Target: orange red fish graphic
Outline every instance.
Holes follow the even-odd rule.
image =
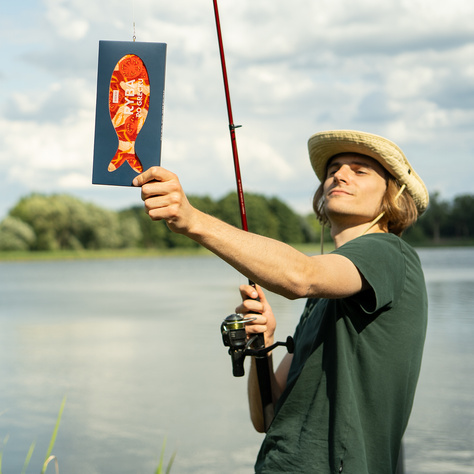
[[[109,90],[109,108],[111,120],[117,135],[119,143],[117,151],[108,166],[108,171],[112,172],[119,168],[125,161],[139,174],[144,170],[135,150],[135,144],[137,137],[145,122],[148,113],[150,101],[150,83],[147,70],[142,60],[137,55],[129,54],[120,59],[116,65],[112,75]]]

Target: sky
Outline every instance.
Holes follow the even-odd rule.
[[[234,121],[241,126],[236,133],[244,191],[279,197],[299,213],[311,212],[311,198],[318,184],[308,160],[307,140],[315,132],[334,129],[361,130],[381,135],[399,144],[431,193],[438,192],[444,200],[474,191],[474,3],[470,0],[350,0],[291,0],[220,0],[219,8]],[[162,157],[161,165],[177,174],[187,193],[219,198],[236,187],[212,0],[24,0],[17,2],[0,1],[0,167],[0,220],[22,197],[32,193],[68,193],[112,210],[141,204],[139,189],[91,185],[97,82],[98,41],[102,40],[132,41],[134,22],[136,41],[167,43],[167,57]]]

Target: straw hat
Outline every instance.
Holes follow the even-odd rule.
[[[420,216],[426,210],[429,200],[429,194],[423,182],[414,170],[399,147],[391,141],[379,136],[363,132],[347,130],[338,130],[321,132],[311,136],[308,142],[308,149],[312,166],[317,176],[321,182],[325,181],[327,162],[335,155],[342,153],[356,153],[368,156],[376,160],[398,180],[401,185],[405,184],[407,190],[413,198]]]

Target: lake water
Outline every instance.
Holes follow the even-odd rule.
[[[0,451],[3,445],[2,473],[20,473],[31,442],[37,442],[28,472],[38,472],[45,455],[63,397],[68,396],[54,451],[62,474],[153,473],[157,467],[163,441],[167,440],[165,461],[177,450],[176,458],[171,473],[250,473],[263,436],[254,432],[249,421],[246,397],[246,379],[232,377],[230,357],[222,343],[219,329],[222,319],[232,312],[239,301],[238,286],[247,280],[215,257],[195,257],[81,261],[0,263]],[[418,249],[425,270],[430,302],[429,324],[422,369],[414,409],[405,438],[405,473],[474,473],[474,249]],[[292,333],[304,303],[270,295],[270,300],[279,317],[278,338],[283,340]],[[283,356],[284,348],[275,350],[277,360]]]

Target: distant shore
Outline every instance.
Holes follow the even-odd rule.
[[[186,248],[164,249],[148,249],[128,248],[126,249],[110,249],[88,250],[67,250],[45,251],[0,251],[0,262],[15,261],[35,261],[58,260],[83,260],[132,258],[144,258],[167,257],[209,255],[213,255],[204,248]]]
[[[179,257],[206,256],[214,256],[211,252],[202,247],[177,247],[170,249],[145,249],[137,248],[115,249],[81,250],[32,251],[0,251],[0,262],[29,261],[66,260],[84,260],[107,259],[138,258],[156,258]],[[449,240],[439,244],[435,244],[431,242],[425,242],[417,245],[412,243],[415,248],[426,248],[441,247],[439,248],[474,246],[474,242],[468,241],[463,241]],[[320,244],[313,243],[309,244],[303,244],[293,245],[293,247],[309,255],[316,255],[320,253]],[[334,247],[332,243],[325,243],[324,248],[325,253],[332,251]]]
[[[198,256],[214,256],[211,252],[202,247],[188,248],[178,247],[173,249],[141,249],[137,248],[117,249],[81,250],[34,251],[0,251],[0,262],[15,261],[34,261],[57,260],[81,260],[133,258],[183,257]],[[308,254],[319,254],[319,244],[304,244],[295,246],[301,251]],[[328,244],[328,251],[332,250],[332,245]]]

